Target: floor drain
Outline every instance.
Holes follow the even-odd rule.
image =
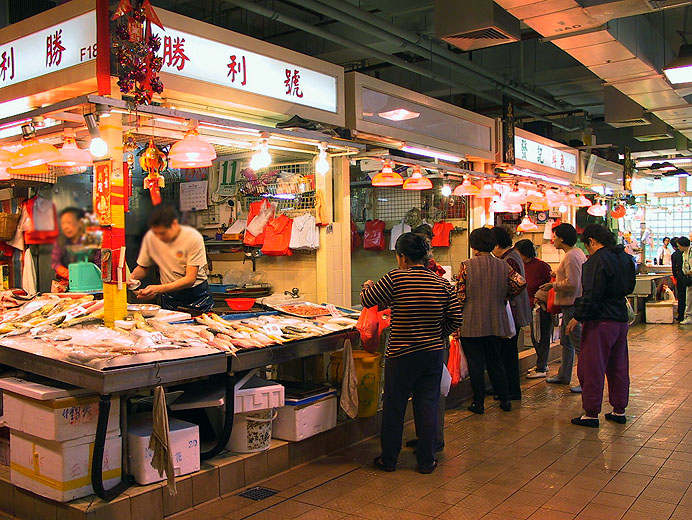
[[[237,496],[253,500],[258,501],[268,498],[277,494],[279,491],[262,487],[256,487],[245,490]]]

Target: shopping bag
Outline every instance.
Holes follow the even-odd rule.
[[[508,317],[509,323],[509,334],[505,337],[513,338],[517,333],[514,319],[510,301],[506,301],[506,312]]]
[[[363,242],[365,250],[374,251],[381,251],[385,250],[385,239],[384,234],[385,226],[385,222],[381,220],[373,220],[366,222]]]
[[[447,397],[451,388],[452,384],[452,377],[447,366],[443,365],[442,374],[440,382],[440,393],[442,397]]]
[[[451,386],[455,386],[462,380],[461,367],[461,352],[460,341],[456,338],[451,338],[449,356],[447,367],[451,377]]]
[[[368,352],[373,353],[379,348],[379,327],[378,306],[368,308],[364,308],[357,322],[356,327],[360,334],[362,346]]]
[[[537,302],[533,309],[532,313],[531,330],[531,337],[533,345],[538,345],[541,340],[541,308],[539,303]]]
[[[556,294],[554,288],[551,288],[548,292],[547,300],[546,305],[547,312],[551,314],[560,314],[561,310],[560,306],[555,304],[555,300]]]
[[[351,220],[351,250],[352,252],[362,247],[363,241],[358,231],[357,226],[353,220]]]
[[[462,380],[466,378],[470,375],[467,359],[464,352],[463,347],[459,349],[460,355],[459,354],[460,364],[460,370],[459,368],[460,379]]]
[[[358,413],[359,402],[358,395],[358,379],[353,358],[352,348],[350,339],[344,341],[342,362],[344,369],[340,399],[340,406],[344,411],[348,417],[352,419],[356,417]]]

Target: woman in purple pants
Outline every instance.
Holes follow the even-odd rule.
[[[598,427],[604,388],[604,377],[608,379],[609,400],[614,412],[605,414],[606,419],[621,424],[626,422],[625,409],[628,403],[629,389],[629,366],[627,341],[628,325],[628,314],[626,296],[634,290],[636,273],[632,257],[625,253],[623,247],[616,245],[615,236],[605,227],[598,225],[588,225],[582,235],[582,240],[590,255],[582,268],[583,296],[575,301],[576,308],[575,315],[566,328],[568,335],[579,323],[583,324],[580,356],[578,368],[578,376],[582,389],[582,400],[585,414],[572,420],[573,424],[590,427]]]

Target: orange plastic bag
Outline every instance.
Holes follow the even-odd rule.
[[[367,308],[363,308],[357,323],[356,327],[360,334],[362,346],[366,350],[371,353],[375,352],[379,345],[379,329],[378,306]]]
[[[452,380],[451,385],[456,386],[462,379],[467,378],[469,374],[467,361],[462,349],[459,339],[455,338],[452,338],[450,344],[449,360],[448,361],[447,367],[450,373]]]

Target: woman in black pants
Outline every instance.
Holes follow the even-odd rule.
[[[512,315],[507,309],[508,298],[521,292],[526,286],[526,281],[504,261],[490,254],[498,244],[493,231],[487,228],[479,228],[470,233],[469,242],[473,257],[461,264],[457,285],[457,289],[464,316],[463,324],[459,332],[463,349],[467,359],[474,398],[468,410],[480,414],[484,413],[484,402],[486,391],[484,373],[486,367],[496,395],[500,401],[500,407],[505,411],[511,411],[511,405],[507,377],[501,353],[502,347],[502,339],[514,335],[512,328]]]
[[[416,408],[416,430],[419,436],[417,455],[418,468],[421,473],[431,473],[438,466],[434,456],[437,438],[437,414],[443,363],[443,335],[448,335],[460,327],[462,319],[459,301],[453,288],[447,281],[428,270],[425,265],[430,250],[425,238],[412,233],[404,233],[396,242],[396,256],[399,268],[389,272],[376,283],[367,280],[361,293],[361,301],[364,307],[387,306],[392,310],[389,341],[386,350],[384,404],[381,432],[382,455],[375,459],[374,464],[383,471],[395,471],[401,449],[404,417],[409,396],[413,396]]]

